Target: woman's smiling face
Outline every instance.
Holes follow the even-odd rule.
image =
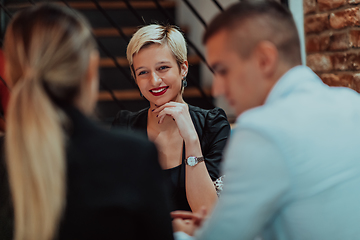
[[[138,53],[133,56],[133,66],[137,85],[144,96],[152,105],[155,104],[158,106],[162,105],[170,101],[183,102],[181,90],[182,84],[182,78],[186,76],[188,68],[187,60],[179,66],[175,58],[170,49],[167,45],[152,44],[141,49]]]

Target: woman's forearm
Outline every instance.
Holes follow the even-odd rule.
[[[215,188],[211,178],[209,174],[204,161],[199,163],[195,166],[190,166],[186,165],[186,176],[185,180],[186,194],[188,202],[193,212],[197,212],[204,205],[209,213],[212,209],[217,200],[217,196]],[[190,156],[200,157],[202,154],[200,143],[197,137],[191,140],[185,140],[186,158]]]

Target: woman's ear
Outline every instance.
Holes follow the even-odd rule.
[[[96,50],[94,50],[90,55],[89,64],[87,72],[87,76],[86,79],[87,83],[89,80],[90,82],[95,80],[98,81],[99,75],[98,77],[99,72],[98,67],[99,69],[99,60],[100,62],[99,52]]]
[[[187,76],[188,70],[188,61],[186,60],[180,65],[180,69],[182,78]]]

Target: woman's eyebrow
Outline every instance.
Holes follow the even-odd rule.
[[[171,63],[170,61],[161,61],[155,64],[159,65],[158,64]]]
[[[142,66],[136,69],[135,68],[135,72],[140,69],[144,68],[146,68]]]

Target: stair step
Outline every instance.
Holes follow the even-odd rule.
[[[129,89],[131,90],[114,90],[113,92],[117,99],[121,101],[126,101],[141,100],[143,99],[140,95],[138,90],[134,89]],[[183,94],[184,98],[191,98],[202,97],[201,93],[200,92],[197,88],[193,87],[189,87],[185,89]],[[106,91],[99,91],[98,101],[113,101],[113,99],[110,93]],[[211,88],[203,88],[204,93],[209,96],[211,95]]]
[[[108,1],[103,1],[99,3],[105,10],[110,18],[120,27],[137,27],[144,24],[141,21],[128,9],[123,1],[118,1],[114,2]],[[110,27],[109,22],[102,12],[97,9],[94,3],[89,0],[85,2],[68,1],[70,7],[74,8],[81,12],[88,20],[94,29],[101,28],[106,28]],[[150,1],[131,1],[131,5],[136,9],[136,11],[146,23],[154,23],[154,22],[175,24],[173,23],[157,8],[154,2]],[[11,0],[6,5],[10,13],[13,14],[20,9],[32,6],[27,0]],[[167,13],[175,18],[176,18],[175,5],[176,1],[172,0],[170,1],[161,1],[160,4],[165,8]],[[52,3],[57,3],[64,6],[63,2],[57,0]],[[9,19],[5,17],[5,24],[8,24]],[[37,4],[42,1],[35,0]],[[46,0],[42,0],[44,3]]]
[[[69,1],[68,3],[72,8],[84,10],[93,9],[97,9],[96,5],[92,2],[88,1],[89,2],[83,2]],[[157,8],[156,4],[154,2],[150,1],[131,1],[130,3],[133,8],[138,9],[152,9]],[[105,9],[127,9],[126,3],[122,2],[101,1],[100,3],[99,1],[100,6]],[[12,9],[25,8],[32,6],[32,3],[28,3],[24,2],[26,3],[13,3],[5,5],[8,9]],[[167,8],[173,8],[177,5],[175,1],[159,1],[162,7]],[[56,3],[61,5],[65,5],[63,2],[59,1],[55,1],[52,3]]]
[[[116,37],[121,36],[116,28],[95,28],[94,30],[93,28],[93,33],[94,33],[96,37]],[[121,28],[125,35],[130,36],[131,36],[140,28],[138,27],[124,27],[122,28]],[[189,30],[189,28],[185,26],[181,28],[181,31],[186,34]]]
[[[100,67],[105,68],[115,67],[115,64],[111,58],[101,58],[100,61]],[[191,55],[193,56],[188,56],[188,61],[189,65],[194,65],[199,64],[201,60],[199,56],[195,55]],[[117,57],[116,59],[119,65],[120,65],[123,67],[129,67],[128,61],[127,61],[126,57]]]

